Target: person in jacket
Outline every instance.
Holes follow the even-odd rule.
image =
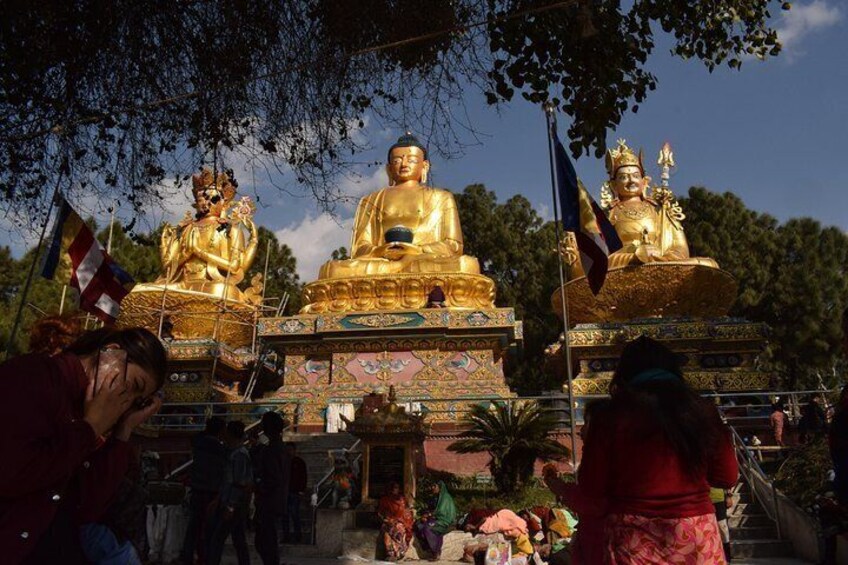
[[[246,532],[250,493],[253,486],[252,463],[245,442],[245,427],[242,421],[229,421],[226,427],[225,442],[229,452],[219,496],[214,504],[208,530],[207,565],[220,565],[226,539],[231,535],[239,565],[250,565],[249,551],[246,539]]]
[[[305,461],[297,455],[297,444],[290,442],[285,445],[291,462],[290,475],[290,484],[286,510],[283,521],[283,529],[284,543],[301,543],[302,539],[300,509],[303,495],[307,492],[308,472]]]
[[[221,440],[226,423],[219,417],[213,416],[207,419],[204,431],[196,435],[192,440],[192,464],[190,468],[190,486],[188,520],[181,557],[183,565],[194,565],[196,556],[201,562],[206,562],[206,548],[209,542],[205,538],[205,534],[208,530],[207,523],[208,510],[219,493],[227,460],[226,448]]]
[[[584,514],[605,518],[606,562],[612,565],[638,563],[724,564],[725,560],[713,506],[709,494],[711,486],[730,489],[738,480],[738,466],[729,434],[713,405],[703,399],[685,382],[677,356],[662,344],[647,337],[640,337],[625,346],[610,386],[611,399],[601,418],[594,418],[587,435],[579,475],[580,491],[592,502],[582,509]]]
[[[253,463],[256,470],[256,493],[255,497],[256,513],[256,526],[255,543],[257,552],[265,565],[279,565],[280,560],[277,530],[277,525],[286,509],[288,499],[291,462],[282,440],[282,434],[286,424],[278,412],[267,412],[262,417],[261,426],[264,434],[268,439],[268,443],[256,450]]]
[[[82,524],[95,524],[101,521],[129,466],[130,448],[128,441],[134,429],[158,411],[162,401],[156,393],[162,386],[167,369],[167,355],[159,340],[147,330],[102,328],[82,335],[59,355],[30,354],[13,358],[0,365],[0,382],[4,383],[4,394],[0,396],[0,453],[4,454],[0,468],[0,553],[4,564],[34,563],[39,565],[84,563],[80,530]]]

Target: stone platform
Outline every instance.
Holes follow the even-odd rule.
[[[298,422],[299,430],[324,429],[326,408],[331,404],[359,402],[364,394],[394,385],[400,401],[414,401],[432,424],[453,423],[464,414],[467,405],[488,398],[503,398],[511,395],[503,375],[503,356],[522,339],[522,327],[511,308],[491,308],[470,310],[431,309],[312,314],[260,319],[258,330],[259,337],[278,354],[284,367],[283,384],[271,397],[306,401]]]
[[[568,332],[574,372],[574,393],[578,396],[606,395],[623,346],[628,342],[642,335],[658,340],[681,356],[686,378],[697,390],[723,392],[767,390],[770,384],[770,374],[760,369],[757,364],[757,357],[765,349],[768,329],[765,324],[755,323],[742,319],[724,317],[711,319],[667,318],[636,320],[629,322],[588,323],[579,324]],[[548,370],[560,376],[566,375],[564,355],[560,342],[548,348]]]

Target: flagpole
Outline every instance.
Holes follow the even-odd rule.
[[[109,207],[110,217],[110,221],[108,237],[106,250],[107,254],[111,255],[113,232],[114,221],[115,213],[115,209],[114,205]]]
[[[60,183],[64,175],[63,169],[61,167],[45,218],[42,227],[40,235],[21,297],[11,333],[6,345],[5,358],[8,359],[11,353],[14,341],[20,325],[26,301],[32,282],[43,244],[50,218],[58,196]]]
[[[569,407],[572,467],[576,472],[577,464],[577,454],[575,419],[575,410],[573,390],[573,374],[569,338],[568,308],[564,269],[561,251],[562,242],[556,184],[557,182],[553,154],[553,148],[551,138],[551,130],[555,126],[554,107],[548,103],[544,107],[548,129],[548,143],[555,230],[557,242],[556,254],[558,259],[558,266],[563,319],[564,341],[563,346],[565,350]]]
[[[68,285],[64,283],[60,302],[59,313],[60,317],[63,313],[66,297]]]

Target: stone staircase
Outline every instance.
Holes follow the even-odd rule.
[[[301,500],[300,516],[301,520],[302,543],[310,543],[313,519],[310,498],[313,487],[320,481],[331,468],[330,452],[348,449],[356,442],[356,438],[347,433],[320,433],[310,434],[286,433],[283,441],[297,443],[297,454],[306,462],[308,478],[307,482],[308,492]]]
[[[754,499],[747,483],[742,482],[734,491],[735,505],[728,511],[728,522],[730,527],[731,543],[731,554],[734,561],[745,558],[788,558],[794,555],[792,544],[788,539],[778,539],[777,530],[775,524],[764,511],[758,501]]]

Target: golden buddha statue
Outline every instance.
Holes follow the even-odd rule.
[[[479,264],[475,258],[463,255],[463,239],[455,200],[452,193],[446,190],[425,186],[430,166],[425,148],[414,136],[408,134],[402,137],[389,149],[386,170],[389,180],[389,186],[362,198],[356,212],[351,243],[351,259],[331,261],[323,265],[319,273],[319,280],[379,274],[456,272],[479,274]]]
[[[233,202],[236,190],[228,175],[221,173],[216,178],[210,170],[204,168],[200,175],[192,176],[195,216],[188,214],[176,228],[166,223],[162,229],[160,252],[164,274],[153,284],[166,285],[171,290],[184,290],[202,293],[243,303],[246,299],[237,286],[254,261],[258,240],[257,229],[251,218],[252,210],[242,209],[247,204],[242,201],[236,211],[235,222],[228,217],[227,212]],[[244,228],[251,234],[249,240],[245,242]]]
[[[624,246],[609,256],[609,271],[602,291],[596,296],[591,293],[586,282],[573,234],[565,240],[562,251],[568,265],[568,297],[569,321],[573,323],[619,320],[672,315],[681,316],[716,316],[725,314],[735,297],[736,283],[729,274],[719,269],[718,264],[711,258],[691,257],[682,222],[686,217],[668,185],[669,169],[675,166],[670,146],[664,144],[657,163],[662,167],[662,186],[650,186],[651,178],[645,174],[642,150],[637,154],[620,139],[616,148],[607,151],[605,162],[608,178],[601,190],[601,207],[607,209],[609,218]],[[561,312],[561,293],[558,289],[552,297],[555,311]]]
[[[234,203],[236,191],[235,183],[224,173],[216,175],[205,168],[191,179],[195,213],[188,213],[176,227],[164,223],[160,240],[161,276],[152,283],[136,285],[122,303],[122,311],[118,323],[125,326],[142,326],[154,332],[168,333],[178,339],[214,338],[235,347],[249,343],[257,304],[262,300],[262,282],[259,274],[253,278],[251,287],[244,294],[238,287],[255,258],[258,241],[257,229],[251,218],[256,207],[248,197]]]
[[[427,295],[438,285],[444,290],[446,297],[445,306],[449,308],[493,307],[494,286],[491,280],[481,275],[477,259],[463,254],[463,238],[455,199],[450,191],[426,186],[427,176],[430,169],[426,148],[408,132],[389,148],[386,169],[390,185],[360,199],[354,220],[350,260],[331,260],[321,267],[318,280],[308,285],[305,290],[305,312],[415,308],[425,308]]]

